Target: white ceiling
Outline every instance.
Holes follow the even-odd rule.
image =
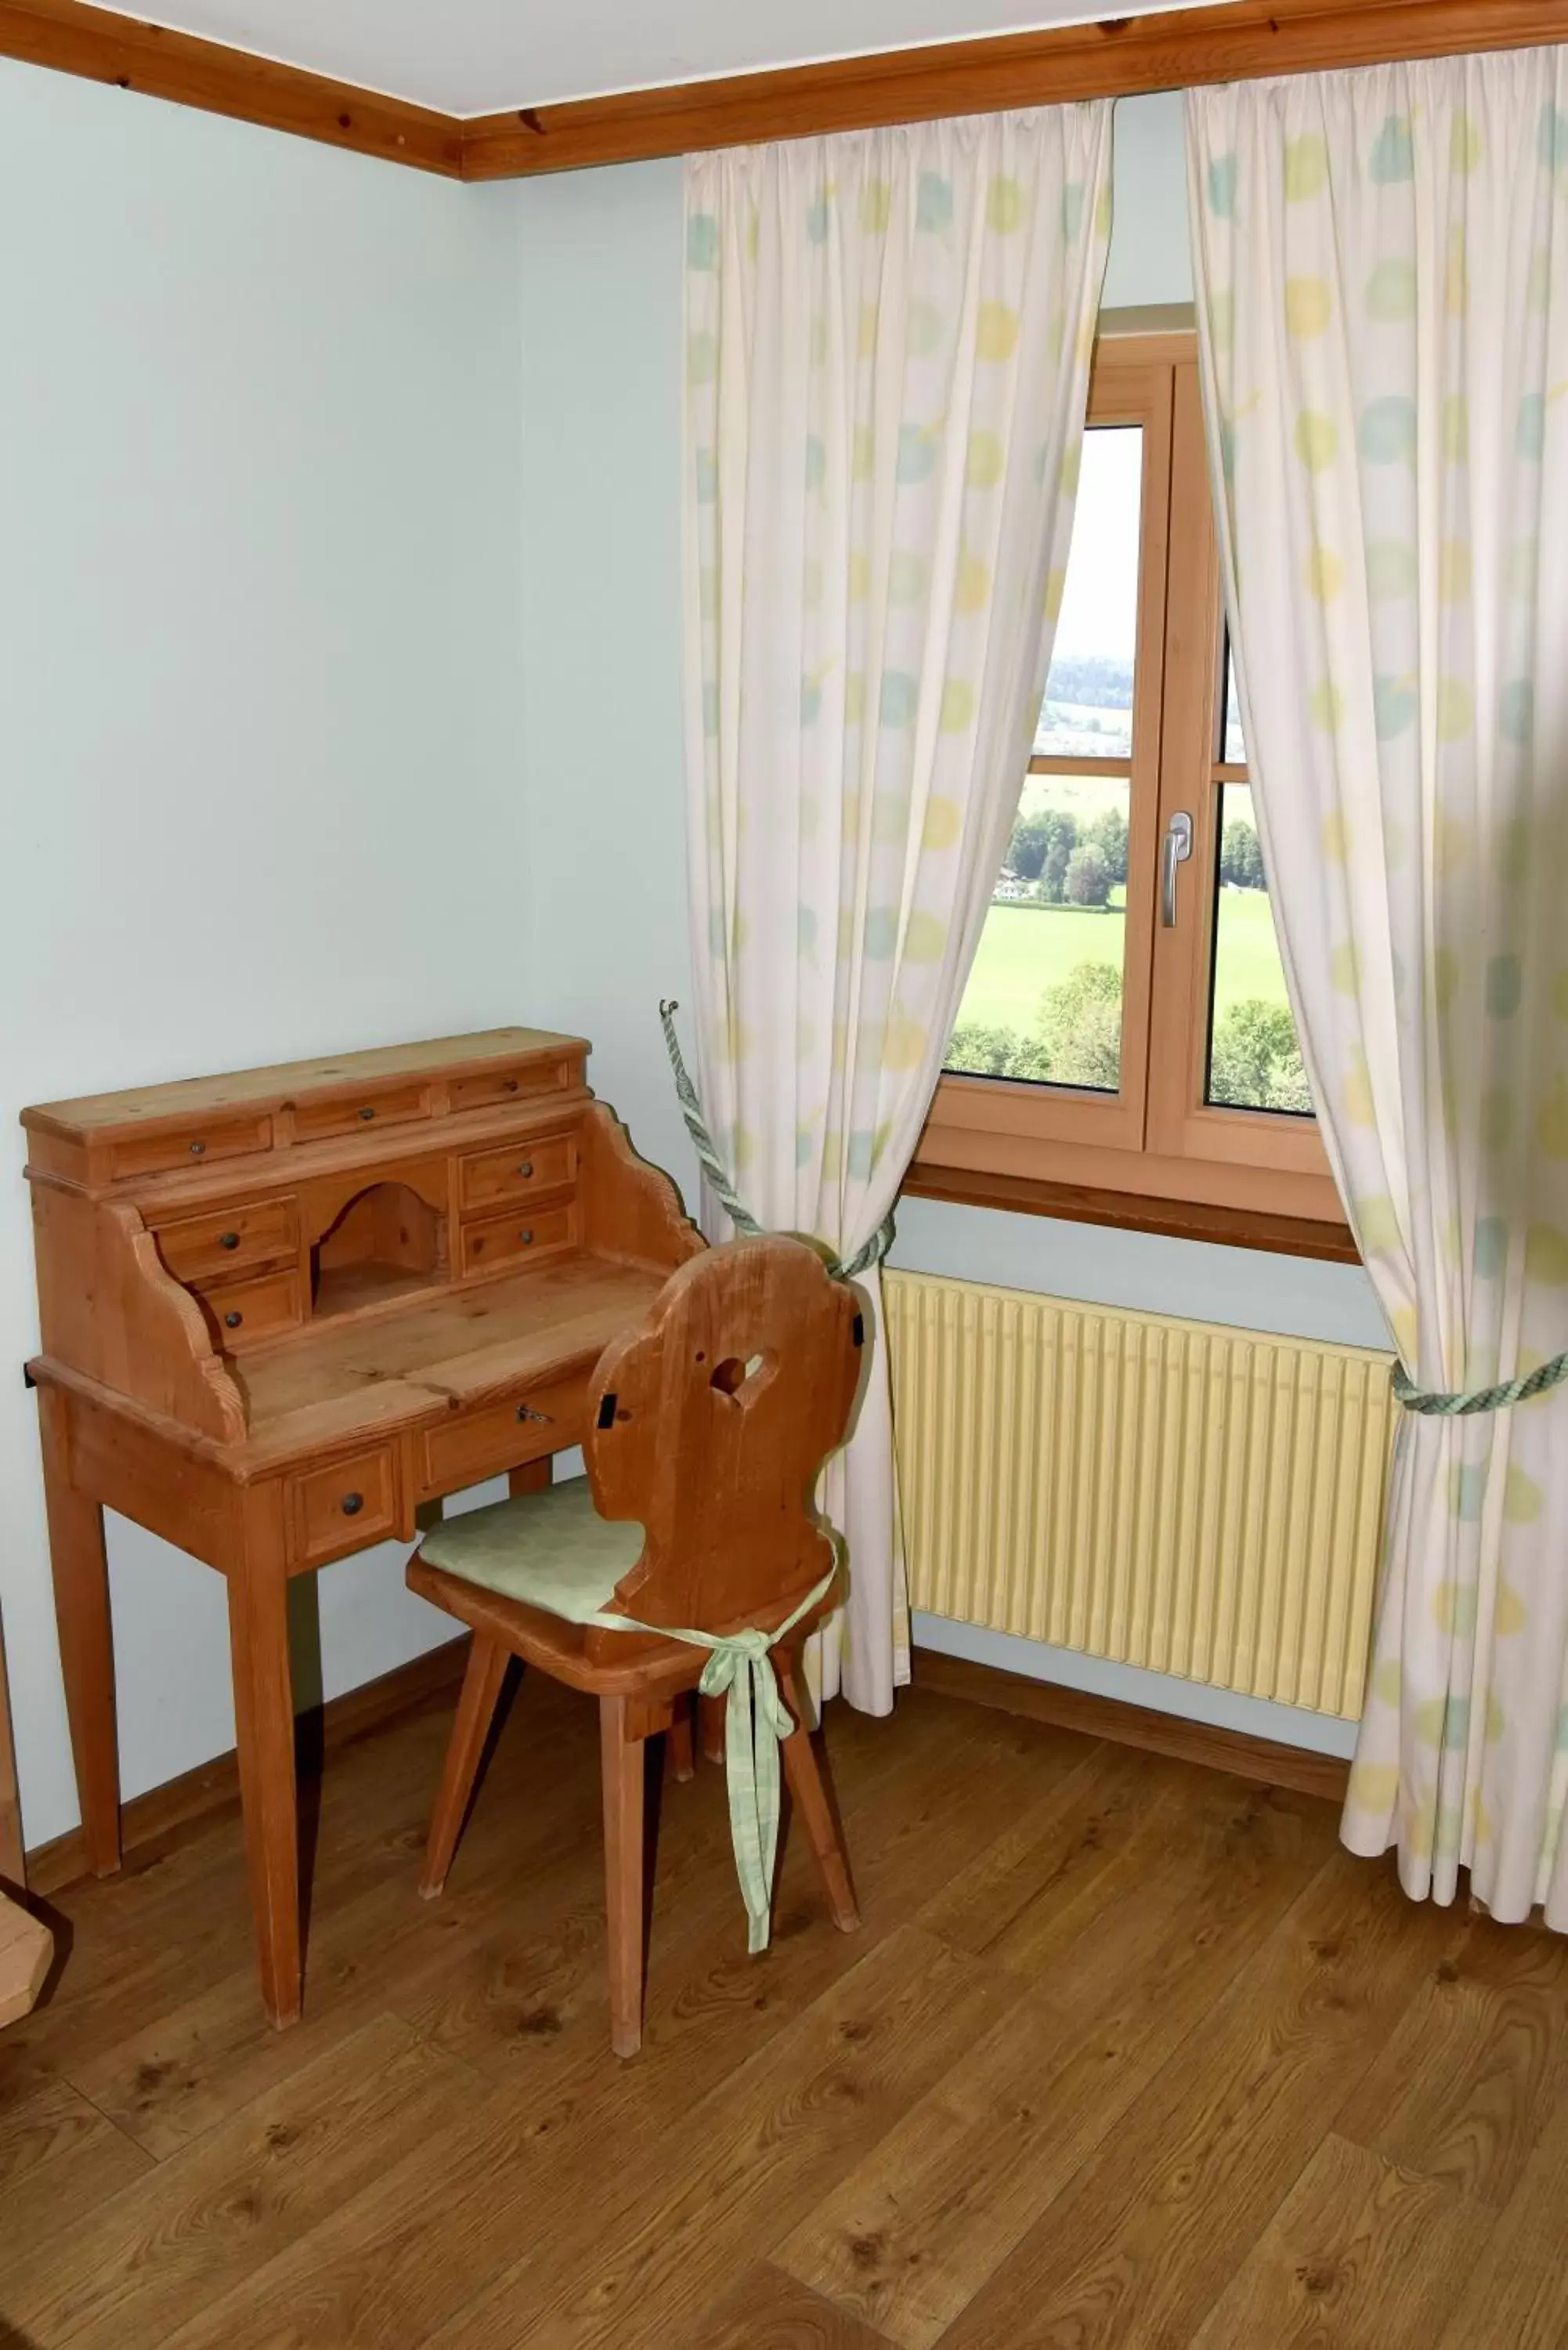
[[[1116,16],[1158,13],[1177,0],[162,0],[162,5],[119,11],[454,114],[474,114],[765,68]]]

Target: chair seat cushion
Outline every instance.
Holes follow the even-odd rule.
[[[644,1542],[643,1527],[634,1522],[607,1522],[596,1512],[586,1476],[460,1514],[431,1532],[421,1545],[424,1561],[452,1575],[574,1623],[584,1624],[608,1603],[618,1583],[640,1557]]]

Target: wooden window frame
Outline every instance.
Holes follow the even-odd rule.
[[[1105,764],[1131,774],[1120,1092],[1115,1097],[950,1074],[941,1078],[905,1186],[906,1191],[1331,1256],[1355,1256],[1315,1119],[1210,1105],[1206,1098],[1220,783],[1247,776],[1219,758],[1224,618],[1201,414],[1195,335],[1183,331],[1105,339],[1097,346],[1087,414],[1090,427],[1137,422],[1145,431],[1133,761]],[[1192,857],[1178,870],[1176,926],[1162,924],[1157,901],[1160,841],[1179,809],[1192,818]],[[1031,772],[1083,773],[1089,761],[1032,759]]]

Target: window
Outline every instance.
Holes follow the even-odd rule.
[[[1070,556],[1044,702],[1019,811],[909,1188],[979,1198],[1041,1194],[1021,1202],[1091,1214],[1090,1192],[1225,1211],[1246,1239],[1250,1217],[1343,1230],[1342,1212],[1315,1126],[1288,1000],[1252,806],[1242,719],[1224,634],[1193,337],[1165,335],[1102,343],[1095,369]]]

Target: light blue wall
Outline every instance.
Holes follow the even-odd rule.
[[[696,1168],[677,1113],[657,1014],[659,998],[686,994],[690,977],[680,694],[681,164],[659,161],[520,183],[523,317],[524,757],[527,835],[526,931],[531,1018],[582,1030],[595,1044],[589,1078],[621,1114],[645,1154],[674,1171],[692,1200]]]
[[[1113,239],[1102,299],[1107,308],[1190,302],[1193,293],[1186,205],[1182,104],[1179,93],[1170,91],[1120,100],[1115,111]]]
[[[217,119],[0,64],[0,197],[15,230],[0,251],[0,739],[12,895],[0,948],[6,1022],[0,1105],[12,1178],[0,1191],[0,1357],[16,1366],[36,1344],[33,1272],[16,1110],[27,1100],[525,1016],[589,1034],[596,1086],[690,1191],[693,1170],[661,1058],[656,1001],[689,985],[680,701],[680,165],[668,162],[470,190]],[[1359,1274],[923,1202],[905,1210],[898,1262],[1026,1286],[1334,1337],[1377,1335]],[[152,1786],[232,1742],[223,1591],[215,1577],[131,1527],[110,1523],[126,1790]],[[0,1380],[0,1575],[30,1842],[57,1835],[76,1817],[49,1598],[32,1399]],[[1169,302],[1189,296],[1178,104],[1156,98],[1121,107],[1109,303]],[[401,1552],[386,1545],[319,1577],[322,1682],[328,1694],[387,1669],[450,1628],[400,1589]]]
[[[515,1019],[527,1014],[519,740],[521,335],[511,192],[471,190],[279,135],[7,62],[0,77],[0,737],[8,905],[0,934],[0,1579],[29,1841],[47,1840],[76,1819],[42,1521],[35,1406],[19,1369],[37,1338],[19,1107],[38,1099]],[[220,1578],[133,1528],[110,1522],[125,1788],[154,1785],[232,1744],[226,1621]],[[319,1577],[321,1673],[327,1693],[371,1678],[452,1629],[401,1587],[401,1553],[385,1547]]]
[[[659,162],[524,183],[516,192],[522,224],[524,322],[525,764],[532,885],[528,916],[531,996],[537,1017],[582,1024],[595,1040],[595,1082],[628,1118],[641,1146],[691,1185],[691,1159],[678,1125],[653,1016],[658,994],[680,990],[688,973],[680,710],[680,165]],[[1386,1344],[1384,1323],[1362,1270],[940,1203],[911,1201],[901,1209],[894,1264],[1100,1302],[1349,1343]],[[1191,300],[1180,102],[1174,94],[1122,101],[1116,114],[1115,229],[1105,296],[1108,307]],[[1212,1696],[1154,1676],[1097,1666],[1100,1679],[1135,1700],[1213,1718]],[[1252,1708],[1247,1722],[1282,1739],[1343,1744],[1343,1730],[1275,1708]],[[1066,1669],[1039,1650],[1033,1667],[1047,1678]],[[1019,1669],[1029,1643],[1010,1643],[1006,1660]]]

